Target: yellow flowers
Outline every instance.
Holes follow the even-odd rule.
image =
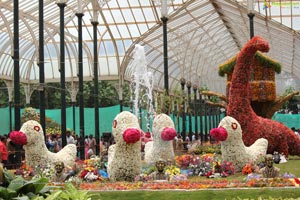
[[[91,172],[91,171],[95,171],[95,168],[91,166],[87,166],[86,168],[85,166],[85,170]]]
[[[165,169],[165,173],[170,174],[168,175],[172,176],[180,174],[180,169],[178,167],[171,165],[173,166],[167,166]]]

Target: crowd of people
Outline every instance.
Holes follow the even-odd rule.
[[[184,141],[183,138],[179,132],[176,137],[174,139],[174,150],[177,151],[185,151],[196,150],[194,149],[201,145],[201,141],[199,136],[197,137],[194,132],[191,137],[191,139],[188,134],[185,139]]]
[[[24,151],[22,147],[11,142],[8,135],[0,136],[0,163],[5,167],[9,169],[15,169],[21,166],[21,162],[24,158]],[[84,141],[84,159],[89,159],[91,156],[96,155],[96,149],[97,143],[95,137],[91,134],[85,136]],[[54,153],[59,152],[62,148],[62,141],[61,134],[49,134],[46,138],[46,145],[49,150]],[[196,142],[195,135],[192,136],[191,142],[187,136],[185,142],[179,133],[174,140],[174,150],[187,150],[192,147],[192,145]],[[103,157],[107,156],[108,149],[110,145],[114,144],[113,138],[107,138],[101,137],[98,145],[99,149],[99,154]],[[70,131],[72,130],[67,129],[66,134],[66,144],[76,144],[78,151],[78,157],[80,157],[80,140],[82,139],[75,134]],[[149,140],[150,134],[145,134],[145,141],[142,141],[142,152],[143,150],[143,145]]]
[[[96,149],[97,143],[95,138],[91,133],[90,135],[86,135],[84,138],[84,159],[89,159],[91,156],[96,155]],[[52,135],[48,135],[46,144],[49,150],[55,153],[59,151],[62,147],[62,139],[60,134],[50,134]],[[67,130],[66,133],[66,143],[69,144],[75,144],[77,147],[78,153],[79,155],[80,141],[81,138],[74,134],[69,130]],[[103,138],[101,138],[99,142],[99,153],[104,155],[106,151],[107,153],[108,144],[110,143],[106,142],[105,142]]]
[[[25,157],[25,153],[23,148],[19,145],[14,144],[9,138],[9,134],[7,135],[0,135],[0,165],[5,168],[10,169],[16,169],[20,167]],[[99,154],[103,156],[107,155],[109,145],[113,144],[113,139],[109,138],[109,140],[105,140],[101,137],[98,146],[94,136],[91,134],[84,137],[84,159],[89,159],[91,156],[96,155],[96,146],[100,147],[99,148]],[[63,148],[61,134],[49,134],[46,138],[46,145],[49,151],[56,153],[60,151]],[[66,144],[76,144],[77,148],[78,157],[80,157],[80,140],[82,139],[68,129],[66,132]]]
[[[23,151],[21,146],[15,144],[9,139],[9,135],[0,135],[0,162],[2,166],[8,169],[14,169],[20,167],[20,162],[21,164],[22,157],[24,157],[24,151]]]

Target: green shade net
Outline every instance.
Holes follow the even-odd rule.
[[[99,109],[99,113],[100,135],[103,135],[104,132],[112,132],[112,123],[114,118],[120,111],[120,105],[115,106],[102,108]],[[0,124],[0,135],[7,134],[10,132],[10,112],[12,121],[11,122],[12,130],[14,130],[14,108],[9,109],[9,107],[5,108],[0,108],[0,113],[1,117]],[[66,120],[67,128],[73,130],[78,134],[79,132],[79,107],[68,107],[66,110]],[[300,114],[281,114],[275,113],[272,119],[281,122],[290,128],[292,127],[299,128]],[[85,135],[95,134],[94,108],[84,108],[85,128]],[[46,117],[60,124],[61,120],[61,113],[60,109],[54,109],[52,110],[46,110]],[[147,132],[147,123],[150,123],[150,129],[152,126],[152,118],[149,122],[146,117],[148,112],[145,110],[141,110],[141,114],[139,117],[143,131]],[[177,131],[182,130],[182,121],[181,117],[177,117],[172,114],[170,116],[174,123]],[[207,122],[208,132],[212,128],[216,127],[219,122],[213,124],[211,118],[207,116]],[[192,131],[195,132],[195,119],[196,118],[192,117]],[[205,133],[205,128],[204,130],[205,122],[205,116],[202,116],[203,129],[201,133]],[[188,115],[186,118],[186,132],[189,132],[188,119]],[[198,132],[200,132],[200,117],[198,117]],[[131,111],[129,107],[123,107],[123,110]],[[218,119],[221,119],[225,116],[223,112]],[[21,116],[25,110],[21,109]],[[38,108],[35,112],[39,112]]]

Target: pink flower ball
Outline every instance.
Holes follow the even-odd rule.
[[[220,141],[224,141],[226,140],[228,135],[226,129],[222,127],[218,127],[220,128],[214,128],[210,130],[210,135],[216,140]]]
[[[19,131],[12,131],[11,133],[10,131],[9,137],[13,143],[17,144],[18,145],[23,145],[27,144],[27,138],[25,134],[23,132]]]
[[[150,132],[146,132],[145,135],[146,138],[151,138],[151,133]]]
[[[133,143],[131,144],[135,143],[140,140],[141,135],[141,131],[137,129],[133,128],[129,128],[125,130],[123,134],[123,138],[126,143]]]
[[[166,141],[169,141],[174,139],[176,135],[176,130],[173,128],[165,127],[167,128],[164,128],[161,134],[161,138]]]

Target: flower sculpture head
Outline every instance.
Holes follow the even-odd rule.
[[[215,139],[219,141],[231,141],[229,142],[236,141],[240,141],[238,140],[242,139],[242,132],[241,127],[238,121],[233,118],[229,116],[225,116],[221,121],[218,127],[219,128],[215,128],[210,131],[210,135]]]
[[[54,165],[54,163],[58,161],[62,161],[66,167],[72,167],[75,161],[77,152],[75,144],[69,144],[62,148],[59,152],[55,153],[49,151],[46,146],[45,141],[44,132],[39,122],[33,120],[29,120],[23,124],[19,132],[17,133],[11,133],[11,138],[12,142],[16,142],[17,143],[22,144],[25,151],[25,159],[26,163],[33,168],[42,164]]]
[[[254,144],[250,146],[245,146],[242,139],[242,130],[240,125],[238,121],[232,117],[226,115],[221,121],[218,128],[211,130],[211,136],[214,138],[222,141],[221,143],[222,159],[233,163],[235,167],[235,171],[238,172],[242,171],[242,168],[248,163],[254,161],[254,162],[258,159],[260,155],[264,155],[267,150],[268,142],[265,138],[260,138],[256,140]]]
[[[12,131],[11,133],[10,131],[9,137],[13,143],[17,144],[18,145],[23,145],[27,144],[27,138],[25,134],[26,133],[24,133],[20,131]]]
[[[123,111],[116,116],[113,122],[112,133],[115,140],[115,144],[110,146],[108,150],[108,161],[107,170],[109,179],[113,181],[133,181],[136,176],[141,173],[141,137],[142,131],[140,130],[139,123],[137,117],[133,114],[127,111]]]
[[[210,134],[215,140],[220,141],[224,141],[226,140],[228,135],[226,129],[222,127],[218,127],[220,128],[215,128],[211,129]]]
[[[145,162],[149,164],[152,164],[162,158],[166,160],[167,159],[175,160],[174,159],[174,153],[173,144],[172,140],[176,137],[176,132],[174,124],[172,120],[168,115],[164,114],[159,114],[154,117],[154,118],[152,126],[152,134],[153,140],[147,143],[146,143],[144,151],[145,151]]]
[[[167,128],[164,128],[161,134],[161,138],[166,141],[169,141],[174,139],[176,135],[176,130],[173,128],[165,127]]]
[[[141,130],[140,130],[138,121],[137,117],[133,114],[127,111],[122,112],[116,116],[113,122],[112,133],[114,137],[116,143],[121,144],[119,143],[133,144],[139,141],[140,141],[141,135]]]
[[[21,131],[15,131],[11,132],[9,138],[10,136],[11,141],[17,144],[21,145],[25,145],[27,146],[35,144],[38,141],[44,141],[44,137],[43,130],[41,126],[38,122],[33,120],[29,120],[23,124],[20,130]]]
[[[162,140],[165,141],[169,141],[174,139],[176,135],[176,132],[174,124],[172,120],[168,115],[164,114],[160,114],[156,116],[155,117],[153,121],[153,134],[154,140],[158,141]]]
[[[269,43],[263,38],[259,36],[255,36],[251,39],[255,42],[252,43],[256,46],[256,49],[261,51],[264,52],[268,52],[270,48]]]
[[[139,129],[133,128],[129,128],[125,130],[123,134],[123,138],[126,143],[135,143],[140,140],[141,132]]]

